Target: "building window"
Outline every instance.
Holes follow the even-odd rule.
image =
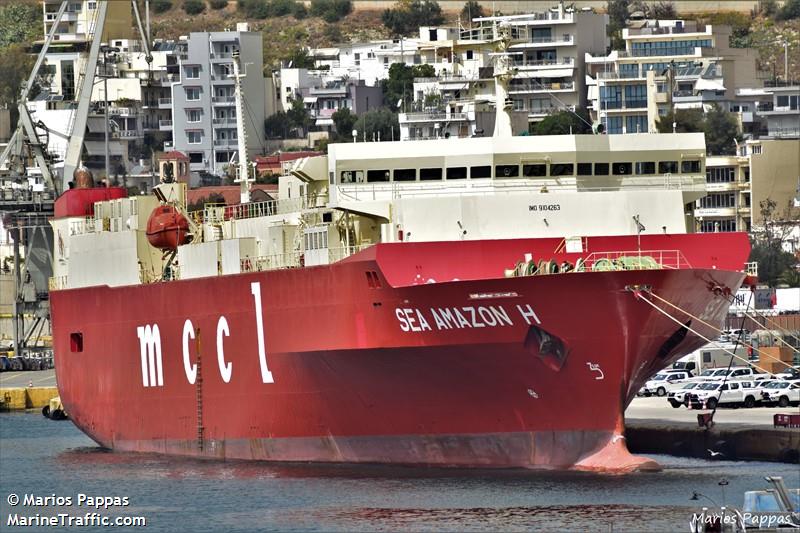
[[[641,175],[646,175],[655,174],[655,162],[636,162],[636,174]]]
[[[416,169],[395,169],[393,172],[393,177],[394,181],[416,181]]]
[[[424,168],[420,170],[420,180],[442,180],[442,168]]]
[[[635,85],[625,85],[625,107],[629,109],[643,108],[647,108],[647,98],[646,85],[642,84]]]
[[[467,60],[471,60],[474,58],[474,54],[473,50],[467,50],[466,53],[466,58]]]
[[[446,180],[452,180],[467,179],[467,167],[452,167],[446,169]]]
[[[600,105],[602,110],[611,109],[620,109],[622,106],[622,90],[620,86],[600,86]],[[620,124],[620,129],[621,131],[621,122]],[[622,133],[620,131],[616,133]]]
[[[97,3],[94,1],[90,1],[92,2],[88,2],[87,6],[88,10],[96,10]]]
[[[597,176],[605,176],[609,175],[609,163],[594,163],[594,174]]]
[[[474,166],[470,168],[470,178],[472,179],[487,178],[491,178],[491,166]]]
[[[592,163],[577,163],[577,176],[592,176]]]
[[[735,176],[736,172],[735,167],[715,167],[706,169],[706,177],[707,183],[730,183],[735,181]]]
[[[681,173],[700,173],[700,160],[686,160],[681,162]]]
[[[632,116],[626,116],[625,119],[626,133],[630,134],[633,133],[647,133],[648,130],[647,125],[647,115],[634,115]]]
[[[200,76],[200,67],[198,66],[186,66],[185,69],[186,78],[189,79],[198,79]]]
[[[545,177],[547,174],[546,164],[524,164],[523,167],[523,176],[528,177]]]
[[[187,112],[187,122],[192,123],[197,123],[201,121],[201,110],[197,109],[188,109]]]
[[[196,101],[200,100],[200,87],[185,87],[186,99],[189,101]]]
[[[622,117],[607,117],[607,134],[622,134]]]
[[[571,163],[552,163],[550,167],[550,176],[569,176],[574,174],[574,165]]]
[[[758,155],[762,154],[762,147],[760,144],[756,144],[751,146],[751,154]]]
[[[658,167],[658,171],[660,174],[673,173],[678,173],[678,161],[660,161]]]
[[[616,162],[612,164],[612,169],[613,175],[628,175],[632,174],[633,167],[632,163],[628,162]]]
[[[187,144],[201,144],[203,135],[202,129],[197,131],[186,131],[187,139]]]
[[[701,232],[736,232],[736,222],[732,219],[720,219],[718,220],[704,220],[701,222],[700,229]]]
[[[619,76],[622,78],[639,78],[639,65],[635,63],[626,64],[619,64]]]
[[[731,192],[726,193],[710,193],[706,196],[698,200],[699,207],[704,208],[731,208],[735,207],[735,193]]]
[[[495,176],[498,178],[502,178],[515,177],[519,176],[519,165],[497,165],[495,168]]]
[[[367,170],[367,182],[390,182],[390,170]]]

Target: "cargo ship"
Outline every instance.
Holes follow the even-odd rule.
[[[243,202],[235,206],[211,205],[190,213],[185,202],[188,158],[177,156],[161,160],[162,183],[151,194],[128,197],[121,188],[93,187],[85,173],[55,202],[54,271],[50,293],[57,379],[62,401],[73,422],[97,443],[110,449],[229,459],[628,471],[658,467],[653,461],[628,453],[624,438],[624,410],[650,375],[700,346],[725,317],[731,297],[745,280],[749,241],[743,233],[694,234],[691,208],[705,192],[705,147],[702,134],[581,135],[510,137],[510,118],[499,111],[493,138],[330,144],[327,154],[288,163],[275,200],[250,203],[247,153],[240,149],[238,165]],[[642,301],[651,292],[689,312],[676,323]],[[503,75],[498,75],[498,102],[503,102]]]

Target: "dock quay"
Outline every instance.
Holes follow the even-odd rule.
[[[49,404],[51,399],[59,395],[57,388],[53,387],[14,387],[0,388],[0,411],[7,410],[40,409]]]
[[[672,408],[664,398],[636,398],[626,411],[626,439],[630,451],[639,454],[664,454],[708,459],[739,460],[751,460],[794,463],[800,462],[800,428],[773,427],[774,414],[800,414],[800,407],[757,407],[750,409],[719,408],[714,415],[714,425],[710,430],[698,426],[697,415],[709,411],[691,410],[684,407]]]

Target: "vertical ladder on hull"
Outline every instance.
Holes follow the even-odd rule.
[[[204,436],[203,415],[202,392],[203,377],[202,376],[201,353],[200,329],[196,328],[195,332],[196,344],[196,378],[195,382],[196,390],[196,402],[197,418],[196,422],[197,428],[197,446],[199,451],[203,453],[204,447]]]

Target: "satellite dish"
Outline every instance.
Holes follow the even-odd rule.
[[[592,130],[593,134],[605,134],[606,130],[606,129],[605,125],[601,122],[597,122],[592,125]]]

